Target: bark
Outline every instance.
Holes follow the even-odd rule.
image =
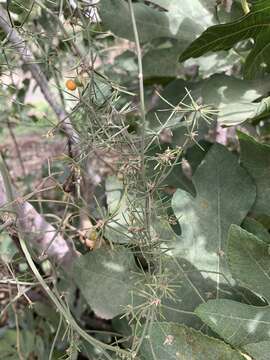
[[[47,257],[58,265],[60,265],[68,269],[74,259],[78,258],[78,254],[71,244],[63,238],[61,234],[39,214],[31,204],[19,198],[18,197],[14,203],[16,210],[16,216],[10,227],[12,231],[18,232],[20,236],[23,236],[26,241],[35,249],[40,257]],[[0,216],[4,222],[5,213],[3,211],[7,202],[6,192],[2,176],[0,174],[0,203],[1,211]]]

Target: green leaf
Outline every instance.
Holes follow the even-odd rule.
[[[193,328],[200,329],[202,325],[200,319],[196,316],[194,312],[197,306],[203,302],[207,301],[209,294],[214,294],[215,290],[214,284],[205,279],[197,268],[184,259],[179,257],[168,257],[164,259],[164,267],[162,270],[163,278],[163,282],[166,286],[168,290],[167,295],[163,296],[161,300],[160,310],[161,312],[161,319],[166,319],[166,321],[171,321],[190,326]]]
[[[252,218],[248,217],[243,221],[242,226],[242,227],[250,233],[254,234],[256,237],[268,244],[270,244],[270,234],[266,228],[259,222]]]
[[[180,57],[180,62],[192,57],[198,57],[210,51],[228,50],[233,47],[237,43],[246,39],[253,38],[255,42],[254,48],[250,53],[247,59],[245,70],[246,75],[250,77],[255,75],[260,69],[260,65],[263,63],[269,64],[269,38],[270,16],[270,0],[258,0],[253,5],[250,12],[241,18],[227,24],[213,26],[209,28],[184,51]]]
[[[140,349],[140,353],[143,360],[166,360],[177,359],[182,360],[186,359],[193,360],[215,360],[219,359],[226,360],[244,360],[244,357],[237,350],[233,350],[230,346],[219,340],[207,336],[198,331],[171,322],[154,322],[149,328],[147,335],[145,336]]]
[[[187,96],[187,88],[190,92],[193,98],[196,102],[200,97],[200,85],[197,83],[189,83],[181,79],[177,79],[168,85],[161,94],[166,101],[160,99],[157,103],[154,109],[148,112],[147,117],[147,132],[149,132],[149,136],[153,136],[153,132],[158,133],[165,128],[170,128],[173,134],[172,139],[171,146],[183,146],[183,145],[187,138],[187,134],[190,129],[191,124],[194,119],[194,112],[188,110],[186,114],[175,111],[174,107],[178,105],[182,100],[187,106],[191,106],[191,100],[189,96]],[[215,128],[215,120],[210,125],[203,120],[199,119],[197,128],[198,136],[196,139],[198,141],[206,135],[211,127]],[[167,100],[172,106],[168,105]]]
[[[219,300],[210,300],[206,303],[201,305],[196,309],[195,313],[215,332],[227,342],[234,346],[242,346],[250,343],[262,341],[270,339],[270,334],[269,330],[270,324],[270,307],[257,307],[225,299],[221,299]]]
[[[84,101],[85,101],[89,102],[90,99],[91,103],[99,107],[103,106],[110,98],[112,95],[112,88],[109,83],[110,82],[101,76],[94,73],[93,73],[92,77],[83,94]]]
[[[214,74],[219,74],[223,73],[230,72],[233,66],[239,63],[239,56],[236,52],[232,51],[229,52],[225,51],[221,51],[217,53],[209,53],[196,59],[192,58],[188,60],[184,63],[185,68],[194,67],[194,66],[198,67],[198,75],[202,78],[207,78]],[[179,55],[177,59],[178,62]]]
[[[221,74],[217,74],[202,82],[201,85],[201,94],[204,104],[212,105],[219,110],[217,120],[219,124],[229,126],[237,125],[248,119],[251,119],[257,116],[262,111],[260,102],[254,102],[268,92],[270,79],[266,77],[265,82],[258,80],[243,80]]]
[[[264,360],[268,359],[270,352],[270,341],[262,341],[262,342],[247,344],[249,345],[244,346],[244,349],[253,359],[258,360]]]
[[[238,226],[232,225],[230,229],[228,237],[227,260],[233,277],[241,286],[246,287],[255,292],[265,297],[269,302],[270,298],[270,266],[269,245],[258,239],[257,237]]]
[[[162,282],[163,286],[161,291],[161,295],[156,295],[161,299],[160,308],[160,320],[172,321],[189,326],[196,329],[201,329],[202,325],[201,320],[195,315],[195,310],[201,303],[205,303],[207,300],[215,298],[216,294],[216,283],[208,278],[204,278],[198,269],[185,259],[179,257],[167,256],[162,260]],[[234,287],[222,284],[219,295],[227,299],[239,301],[248,301],[252,300],[254,304],[266,304],[262,302],[259,302],[255,296],[251,297],[249,292],[242,288],[238,287]],[[162,291],[165,287],[167,291]]]
[[[0,355],[2,359],[14,360],[18,360],[17,343],[18,343],[17,334],[16,330],[10,330],[4,331],[0,336]],[[34,334],[29,331],[23,331],[21,330],[19,334],[20,348],[22,354],[27,358],[28,358],[31,352],[34,356],[36,354],[35,347],[35,341],[41,341],[41,338],[37,335]]]
[[[16,340],[16,331],[12,330],[8,330],[7,332],[6,330],[3,336],[0,336],[0,345],[1,357],[6,359],[17,360]]]
[[[259,68],[261,64],[265,64],[270,65],[269,56],[270,58],[270,46],[269,42],[270,32],[270,18],[268,24],[269,28],[262,29],[256,37],[255,45],[252,50],[247,57],[245,62],[244,73],[246,78],[254,78],[259,73],[263,73],[263,68]],[[270,12],[270,2],[268,1],[269,6],[268,7],[268,12]]]
[[[0,261],[2,261],[5,263],[10,263],[13,257],[18,251],[18,249],[10,237],[6,236],[8,235],[4,233],[0,235]]]
[[[215,4],[213,0],[209,3],[196,0],[191,2],[187,0],[182,0],[180,5],[179,0],[170,0],[169,2],[165,0],[157,2],[165,11],[160,11],[141,3],[134,3],[133,5],[138,31],[140,42],[145,43],[157,38],[169,38],[178,39],[187,44],[193,40],[209,26],[214,23],[213,17]],[[99,12],[103,25],[106,29],[111,31],[117,36],[125,38],[134,42],[134,35],[128,3],[123,0],[101,0],[99,4]]]
[[[128,39],[129,40],[134,41],[134,35],[128,3],[123,0],[101,0],[99,3],[99,12],[104,28],[113,32],[116,36]],[[138,3],[133,4],[133,5],[140,41],[143,43],[151,40],[157,37],[165,37],[173,35],[170,30],[167,16],[161,12],[155,10],[144,4]],[[122,21],[119,21],[120,17]]]
[[[178,254],[188,260],[197,267],[206,271],[213,271],[229,275],[225,257],[227,235],[229,228],[232,223],[241,224],[255,200],[255,187],[252,180],[246,171],[239,165],[236,157],[220,144],[214,144],[207,153],[202,163],[197,169],[192,179],[196,189],[196,196],[195,198],[183,190],[178,189],[174,195],[172,201],[172,206],[176,216],[179,220],[182,231],[182,241],[177,244],[175,250]],[[222,276],[214,274],[207,274],[219,282],[225,282]]]
[[[120,248],[114,251],[106,248],[101,248],[80,257],[74,262],[73,269],[74,280],[81,291],[87,302],[96,314],[102,318],[109,319],[125,312],[125,307],[129,304],[131,304],[133,291],[135,285],[135,281],[139,279],[136,273],[137,269],[133,255],[126,248]]]
[[[181,66],[178,61],[178,56],[183,47],[183,44],[176,41],[168,41],[161,47],[156,47],[145,54],[142,59],[143,67],[143,71],[144,79],[153,78],[172,78],[176,77],[179,70]]]
[[[240,144],[240,159],[242,164],[248,171],[254,179],[256,184],[257,192],[256,200],[252,209],[253,212],[257,215],[265,215],[270,216],[270,180],[270,146],[258,142],[253,138],[243,133],[238,133]]]
[[[212,143],[203,140],[198,142],[200,146],[199,146],[196,144],[193,146],[187,149],[185,156],[185,157],[190,165],[192,170],[192,173],[194,173],[204,158],[207,153],[207,151],[211,148],[212,144]]]

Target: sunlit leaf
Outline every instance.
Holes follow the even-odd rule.
[[[195,311],[197,315],[221,337],[227,342],[234,346],[242,346],[247,344],[266,340],[270,341],[270,334],[269,330],[270,324],[270,307],[257,307],[225,299],[221,299],[219,300],[210,300],[206,303],[199,306]]]
[[[172,206],[176,216],[179,220],[182,231],[182,239],[176,246],[175,251],[181,256],[188,260],[197,267],[205,271],[216,272],[219,274],[206,274],[220,283],[225,281],[221,274],[229,275],[225,257],[227,235],[230,225],[233,223],[240,225],[251,207],[255,199],[255,187],[248,173],[242,168],[239,165],[236,157],[229,152],[226,148],[218,144],[214,144],[207,153],[203,161],[196,171],[192,179],[196,190],[196,198],[182,190],[178,189],[174,195],[172,201]]]

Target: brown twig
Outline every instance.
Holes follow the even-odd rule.
[[[17,141],[16,137],[13,131],[11,122],[10,122],[8,118],[7,123],[7,124],[11,138],[14,144],[16,155],[18,159],[22,172],[22,173],[25,178],[26,174],[26,173],[23,160],[21,154],[19,147],[19,145]]]

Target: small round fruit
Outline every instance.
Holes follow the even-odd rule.
[[[72,91],[76,90],[77,86],[77,84],[72,80],[70,79],[66,81],[66,88],[71,91]]]

